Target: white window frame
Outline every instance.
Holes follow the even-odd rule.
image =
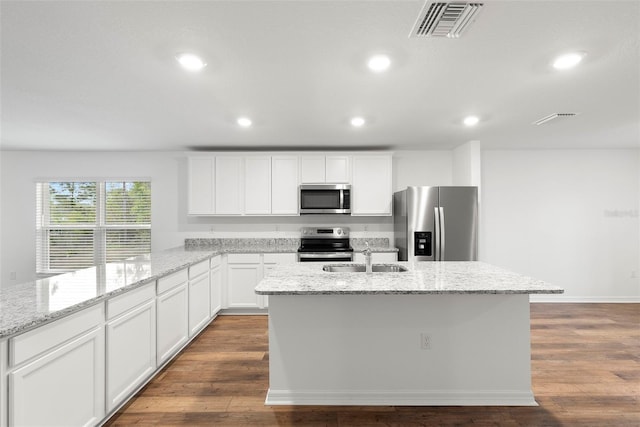
[[[145,182],[151,184],[151,178],[81,178],[36,179],[36,191],[37,205],[40,209],[40,217],[36,218],[36,272],[38,276],[43,277],[77,270],[83,267],[64,269],[50,267],[49,240],[49,230],[67,229],[74,230],[93,230],[93,265],[101,265],[106,263],[107,254],[106,245],[107,230],[133,230],[146,229],[151,230],[151,199],[149,203],[149,224],[106,224],[106,184],[116,182]],[[53,182],[96,182],[96,223],[74,224],[53,224],[47,222],[50,217],[50,207],[49,200],[48,185]],[[151,251],[151,232],[148,251]]]

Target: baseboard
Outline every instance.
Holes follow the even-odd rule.
[[[312,391],[269,390],[264,405],[323,405],[392,406],[538,406],[531,391],[416,391]]]
[[[268,315],[268,309],[266,308],[263,309],[259,308],[226,308],[221,310],[220,310],[219,314],[222,315]]]
[[[594,297],[588,296],[551,295],[546,295],[530,294],[530,303],[640,303],[640,296],[622,296],[618,297],[604,296],[598,296]]]

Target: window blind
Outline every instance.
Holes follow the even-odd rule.
[[[37,273],[55,273],[79,269],[107,262],[111,262],[150,252],[151,246],[151,187],[148,181],[61,181],[36,183]]]

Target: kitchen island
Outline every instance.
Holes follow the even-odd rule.
[[[277,405],[537,405],[531,390],[529,293],[563,293],[561,288],[481,262],[418,262],[397,264],[407,267],[407,272],[353,273],[325,272],[320,264],[303,264],[279,266],[256,287],[256,294],[269,295],[269,337],[270,385],[265,404]]]

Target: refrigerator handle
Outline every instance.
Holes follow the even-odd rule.
[[[444,209],[443,207],[439,207],[440,213],[439,217],[440,219],[440,237],[441,241],[440,246],[440,260],[444,261],[445,259],[445,220]]]
[[[440,214],[439,207],[434,207],[435,223],[434,232],[435,230],[435,243],[434,260],[436,261],[440,261]]]

